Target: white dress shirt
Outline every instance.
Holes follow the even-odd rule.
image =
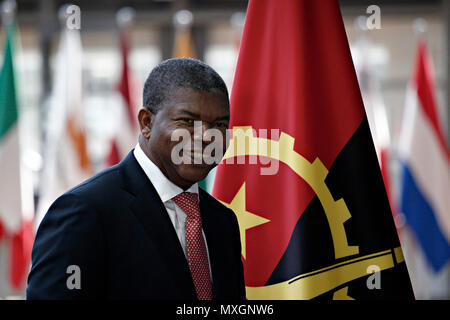
[[[152,161],[147,156],[143,151],[138,143],[134,150],[134,155],[137,161],[144,171],[156,190],[164,205],[177,234],[186,258],[187,260],[187,250],[185,226],[187,214],[171,199],[184,191],[168,179]],[[210,271],[211,279],[212,279],[210,259],[206,238],[202,228],[202,232],[205,243]],[[186,192],[196,193],[198,197],[198,184],[194,183]]]

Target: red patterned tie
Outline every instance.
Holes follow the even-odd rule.
[[[186,232],[187,253],[189,266],[197,294],[198,300],[212,300],[212,290],[207,252],[205,242],[202,233],[202,225],[199,205],[198,194],[195,193],[183,192],[172,199],[187,215],[185,228]]]

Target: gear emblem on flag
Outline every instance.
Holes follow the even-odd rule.
[[[325,181],[328,174],[328,170],[318,157],[312,163],[294,150],[295,139],[286,133],[282,132],[278,141],[245,134],[249,130],[253,133],[252,126],[234,126],[233,131],[233,137],[223,158],[225,162],[230,158],[246,156],[260,156],[269,157],[284,163],[310,186],[318,197],[323,208],[329,225],[333,243],[335,259],[345,258],[359,253],[359,247],[348,244],[344,223],[352,217],[343,197],[335,201]],[[396,263],[404,262],[401,247],[396,248],[344,261],[325,268],[297,276],[284,282],[260,287],[246,287],[248,299],[281,299],[285,297],[291,299],[310,299],[341,286],[350,281],[367,275],[367,266],[376,265],[382,270],[394,267]],[[347,286],[335,292],[333,298],[338,299],[352,299],[347,294]],[[239,148],[237,141],[245,138],[249,139],[244,148]],[[267,146],[270,142],[271,148],[260,148],[257,146]],[[225,205],[231,207],[229,203],[221,202]],[[246,231],[241,228],[241,233]]]

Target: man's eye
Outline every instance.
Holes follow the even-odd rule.
[[[219,128],[228,128],[228,123],[224,123],[222,122],[220,123],[216,123],[215,126]]]
[[[178,120],[180,121],[187,124],[194,124],[194,120],[192,119],[187,118],[183,118]]]

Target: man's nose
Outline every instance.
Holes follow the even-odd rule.
[[[194,137],[193,135],[194,140],[198,140],[202,141],[206,143],[210,143],[211,141],[211,137],[210,130],[213,126],[211,124],[205,121],[198,121],[198,122],[194,129]]]

